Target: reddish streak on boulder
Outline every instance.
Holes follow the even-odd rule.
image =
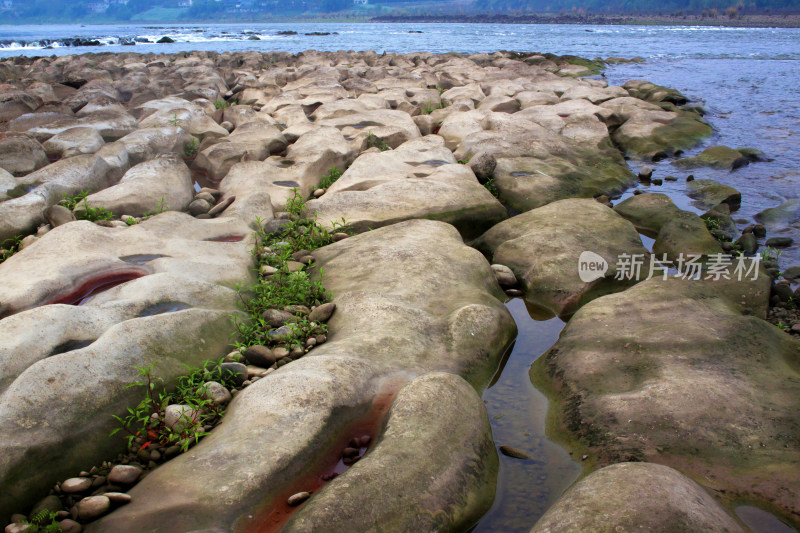
[[[109,272],[94,274],[87,278],[71,291],[57,295],[44,304],[55,304],[82,305],[90,297],[128,281],[142,277],[149,273],[141,269],[123,269]]]
[[[342,451],[346,448],[353,437],[370,436],[368,450],[376,441],[386,416],[398,392],[406,381],[388,383],[376,396],[369,411],[346,427],[330,447],[320,454],[320,468],[297,480],[284,490],[265,506],[255,512],[252,520],[245,524],[247,518],[242,518],[236,529],[248,533],[277,533],[288,521],[294,513],[304,505],[291,506],[286,502],[290,496],[299,492],[307,491],[313,494],[321,489],[326,483],[350,468],[342,462]]]

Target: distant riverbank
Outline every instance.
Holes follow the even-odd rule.
[[[488,24],[569,24],[592,25],[656,25],[660,26],[683,25],[715,27],[768,28],[772,27],[795,28],[800,27],[800,14],[769,14],[747,15],[731,18],[721,15],[714,18],[697,14],[676,16],[668,15],[596,15],[592,14],[580,15],[569,14],[565,15],[544,15],[534,14],[518,16],[502,15],[479,15],[444,15],[384,16],[372,18],[372,22],[396,23],[465,23]]]

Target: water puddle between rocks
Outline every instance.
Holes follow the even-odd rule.
[[[138,318],[176,312],[190,308],[190,305],[180,302],[162,302],[150,306],[142,310],[138,315]]]
[[[546,397],[532,385],[529,375],[530,366],[555,343],[565,323],[557,318],[537,320],[531,317],[523,299],[516,298],[506,304],[517,324],[519,331],[516,341],[504,359],[492,382],[483,395],[489,416],[496,445],[511,446],[529,455],[531,459],[519,459],[506,456],[499,452],[500,466],[496,495],[493,506],[470,532],[475,533],[502,532],[507,533],[528,532],[542,515],[577,478],[581,472],[581,465],[572,459],[567,451],[545,437],[546,417],[549,403]]]
[[[53,348],[53,349],[48,356],[49,357],[84,348],[92,344],[96,339],[91,339],[87,340],[70,340],[62,343]]]
[[[133,255],[121,257],[119,259],[128,263],[138,265],[142,265],[159,258],[166,257],[166,256],[159,254],[141,254],[137,255]]]
[[[47,303],[52,304],[63,304],[79,306],[87,303],[100,293],[127,282],[144,276],[149,272],[138,270],[124,270],[92,275],[72,290],[66,293],[57,296]]]
[[[299,510],[303,506],[290,506],[287,502],[289,497],[300,492],[310,492],[312,496],[324,487],[326,483],[346,471],[349,467],[343,459],[343,452],[351,443],[351,439],[369,437],[368,444],[359,447],[359,455],[365,455],[379,438],[387,414],[398,392],[407,383],[406,379],[394,379],[385,383],[374,399],[368,411],[349,424],[332,439],[328,446],[324,447],[310,472],[294,481],[291,485],[252,515],[247,515],[241,518],[234,530],[246,533],[276,533],[287,523],[295,511]]]
[[[735,508],[735,514],[755,533],[797,533],[797,530],[785,524],[775,516],[768,512],[756,507],[744,505]]]
[[[274,185],[285,187],[293,188],[298,187],[300,186],[298,182],[292,181],[274,181],[273,184]]]

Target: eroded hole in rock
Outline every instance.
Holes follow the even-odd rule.
[[[351,465],[367,453],[373,447],[382,431],[386,416],[398,392],[406,382],[402,380],[388,382],[375,397],[368,411],[345,427],[331,445],[320,453],[318,463],[319,467],[304,477],[297,480],[279,494],[262,509],[254,512],[251,519],[247,516],[241,520],[247,521],[242,529],[245,533],[272,533],[280,531],[295,511],[301,508],[303,504],[294,506],[288,504],[289,497],[300,492],[309,492],[312,496],[324,487],[324,485],[349,469]],[[354,444],[357,438],[359,448],[355,455],[347,448],[355,449]]]
[[[238,234],[233,234],[217,237],[205,239],[203,240],[210,242],[239,242],[244,239],[244,235]]]
[[[176,312],[191,308],[190,305],[180,302],[163,302],[149,306],[142,310],[137,317],[145,317]]]
[[[360,123],[349,126],[351,127],[358,130],[360,130],[369,127],[381,126],[380,124],[370,121],[365,121]]]
[[[49,357],[65,353],[83,348],[88,346],[92,344],[96,339],[91,339],[87,340],[69,340],[60,344],[53,348],[53,349],[48,356]]]
[[[278,162],[278,166],[282,168],[287,168],[291,166],[295,163],[294,160],[290,159],[283,159]]]
[[[516,171],[518,172],[513,172],[512,171],[511,176],[517,177],[524,176],[528,176],[532,175],[532,173],[523,171]]]
[[[121,260],[130,264],[140,265],[145,264],[151,261],[159,258],[166,257],[166,256],[159,254],[140,254],[138,255],[133,255],[120,257],[120,261]]]
[[[72,290],[57,296],[47,303],[54,304],[83,305],[89,302],[98,294],[129,281],[142,277],[148,273],[140,270],[126,270],[107,273],[95,274],[84,281]]]
[[[30,184],[21,184],[7,191],[6,194],[10,199],[22,197],[27,194],[36,188],[36,185]]]
[[[292,181],[276,181],[272,184],[284,187],[294,188],[300,186],[298,182]]]

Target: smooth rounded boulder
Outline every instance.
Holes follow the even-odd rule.
[[[596,471],[572,486],[542,517],[530,533],[566,533],[598,531],[646,531],[654,533],[669,533],[678,531],[686,533],[743,533],[747,531],[701,486],[672,468],[651,463],[619,463]]]

